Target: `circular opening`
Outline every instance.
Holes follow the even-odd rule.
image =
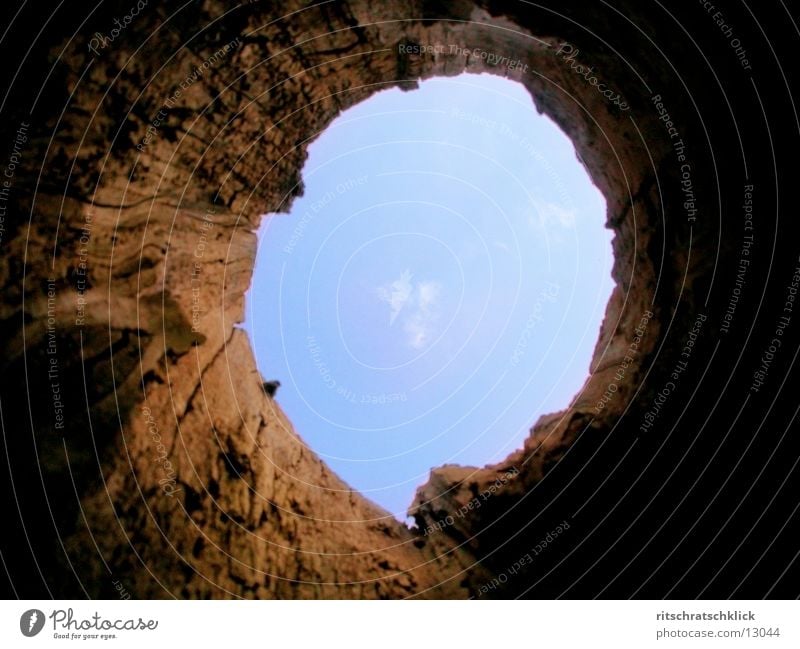
[[[520,446],[539,415],[565,408],[584,382],[612,287],[612,232],[604,228],[606,203],[576,156],[572,142],[547,118],[539,115],[525,87],[496,75],[467,75],[430,79],[410,93],[391,88],[342,113],[311,145],[304,173],[304,194],[293,202],[291,215],[265,215],[246,323],[263,377],[282,381],[277,398],[301,436],[344,480],[401,519],[430,468],[445,464],[480,465],[501,459]]]

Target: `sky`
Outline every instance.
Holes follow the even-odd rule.
[[[303,440],[348,484],[404,521],[416,488],[427,481],[430,469],[445,464],[479,466],[498,461],[522,445],[537,417],[565,408],[584,383],[611,289],[612,232],[605,228],[605,201],[576,157],[572,143],[551,120],[539,114],[523,85],[497,76],[466,74],[421,82],[417,91],[385,90],[341,114],[311,145],[303,173],[304,195],[294,201],[290,214],[267,215],[263,220],[253,284],[247,298],[245,328],[251,337],[261,375],[282,382],[276,398]]]

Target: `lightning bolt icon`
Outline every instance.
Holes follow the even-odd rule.
[[[36,612],[32,612],[29,621],[29,632],[32,630],[38,619],[38,616]]]

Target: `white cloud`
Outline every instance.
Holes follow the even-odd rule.
[[[417,286],[418,301],[420,309],[427,309],[434,305],[438,302],[440,291],[440,287],[439,283],[431,281],[422,281]]]
[[[390,325],[393,324],[400,312],[405,306],[410,298],[413,288],[411,282],[413,276],[407,268],[398,279],[384,286],[378,287],[377,292],[378,298],[389,304],[391,308],[390,321]]]
[[[537,202],[533,205],[535,212],[528,217],[531,225],[536,228],[548,228],[556,226],[566,229],[574,227],[576,218],[574,210],[567,209],[558,203],[548,202]]]
[[[439,304],[441,293],[441,284],[435,281],[425,280],[414,283],[412,273],[407,268],[398,279],[377,288],[376,293],[379,299],[390,306],[389,323],[391,327],[403,311],[401,321],[407,344],[414,349],[422,349],[429,343],[434,334],[439,317]]]

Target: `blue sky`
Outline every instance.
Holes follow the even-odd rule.
[[[605,228],[605,201],[577,159],[571,141],[548,119],[538,114],[528,93],[520,84],[488,74],[426,80],[417,91],[385,90],[341,114],[311,145],[303,175],[305,190],[288,215],[267,215],[263,222],[253,286],[248,296],[246,324],[263,377],[283,382],[277,398],[305,442],[349,484],[403,520],[417,486],[427,481],[430,468],[447,463],[479,466],[499,460],[521,445],[538,416],[564,408],[585,380],[612,283],[611,232]]]

